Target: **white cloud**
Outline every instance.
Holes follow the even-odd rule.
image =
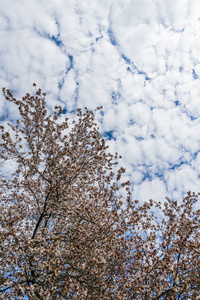
[[[200,139],[199,134],[200,112],[199,97],[200,57],[199,50],[200,26],[199,15],[200,3],[195,0],[152,0],[148,1],[140,0],[96,0],[92,1],[62,0],[29,0],[1,0],[0,5],[0,54],[0,85],[9,88],[19,97],[32,90],[32,83],[36,82],[47,94],[47,103],[50,109],[59,102],[70,111],[86,106],[92,109],[103,104],[104,117],[98,114],[101,133],[110,132],[106,136],[110,138],[111,152],[117,151],[124,156],[122,162],[125,166],[133,184],[134,197],[144,200],[149,198],[164,199],[166,195],[178,198],[189,189],[199,191],[199,157]],[[16,109],[6,103],[0,95],[0,114],[2,119],[13,119],[17,114]]]
[[[147,179],[140,184],[135,186],[133,193],[134,200],[135,199],[137,199],[143,202],[152,199],[156,201],[161,201],[162,203],[165,199],[165,197],[167,194],[166,188],[164,182],[158,178],[152,180],[151,181]]]

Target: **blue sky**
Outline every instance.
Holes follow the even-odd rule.
[[[200,58],[200,1],[196,0],[82,0],[0,0],[0,86],[10,88],[19,99],[27,92],[33,91],[32,85],[33,81],[47,93],[47,103],[50,109],[59,104],[72,112],[79,107],[92,109],[103,104],[103,113],[97,115],[101,133],[108,139],[111,153],[116,151],[123,156],[121,163],[127,170],[127,178],[132,182],[133,198],[144,201],[150,198],[163,201],[166,196],[179,200],[189,190],[199,192],[200,176]],[[7,104],[0,94],[0,115],[2,122],[15,119],[17,115],[16,108]]]

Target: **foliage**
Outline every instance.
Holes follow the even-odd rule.
[[[77,121],[70,122],[62,113],[61,107],[56,107],[52,116],[47,114],[45,94],[38,88],[34,96],[27,94],[21,100],[16,100],[11,92],[4,88],[3,92],[6,100],[17,106],[21,117],[15,125],[9,124],[10,131],[1,126],[1,155],[4,161],[11,158],[17,165],[10,179],[1,178],[0,245],[0,298],[7,299],[197,299],[200,292],[200,231],[200,211],[193,209],[199,195],[188,193],[181,205],[167,198],[164,206],[151,200],[139,206],[137,201],[131,201],[130,182],[121,182],[121,176],[126,170],[121,167],[114,175],[113,168],[119,156],[110,154],[94,120],[94,113],[86,109],[84,112],[78,108]],[[163,217],[159,221],[151,211],[156,208]],[[119,194],[122,187],[126,193],[126,197]]]

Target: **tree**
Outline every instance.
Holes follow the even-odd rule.
[[[131,199],[130,182],[122,182],[121,175],[126,171],[122,167],[116,173],[112,172],[119,156],[108,153],[108,147],[102,138],[94,121],[94,113],[88,110],[83,111],[78,109],[77,120],[71,122],[63,115],[61,107],[56,107],[52,116],[47,114],[45,94],[38,88],[34,96],[27,94],[20,100],[16,100],[11,92],[4,88],[3,92],[5,99],[18,107],[21,118],[15,125],[9,123],[10,131],[1,126],[2,138],[1,147],[3,160],[12,159],[17,164],[11,178],[1,178],[0,245],[0,297],[6,299],[197,299],[200,292],[200,264],[199,219],[200,211],[193,209],[199,195],[188,193],[181,205],[169,199],[162,205],[151,200],[141,205]],[[161,221],[151,212],[155,207],[162,215]]]

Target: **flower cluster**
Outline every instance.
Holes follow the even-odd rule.
[[[7,130],[1,125],[1,158],[5,161],[9,158],[16,162],[16,167],[10,179],[1,178],[0,187],[0,298],[5,299],[143,299],[197,299],[200,292],[200,231],[200,211],[193,208],[198,196],[190,193],[184,198],[182,204],[166,199],[164,206],[151,200],[141,205],[131,199],[130,181],[122,182],[122,175],[126,169],[120,168],[115,175],[113,168],[118,157],[109,153],[104,139],[101,138],[98,128],[94,121],[95,115],[86,108],[84,112],[78,108],[77,120],[69,124],[68,118],[63,119],[62,107],[56,107],[52,116],[47,113],[45,94],[37,87],[35,95],[26,94],[21,100],[16,100],[9,90],[3,89],[5,99],[18,107],[21,118]],[[159,210],[162,215],[161,221],[152,212],[153,208]],[[126,197],[120,195],[120,189],[125,189]]]

